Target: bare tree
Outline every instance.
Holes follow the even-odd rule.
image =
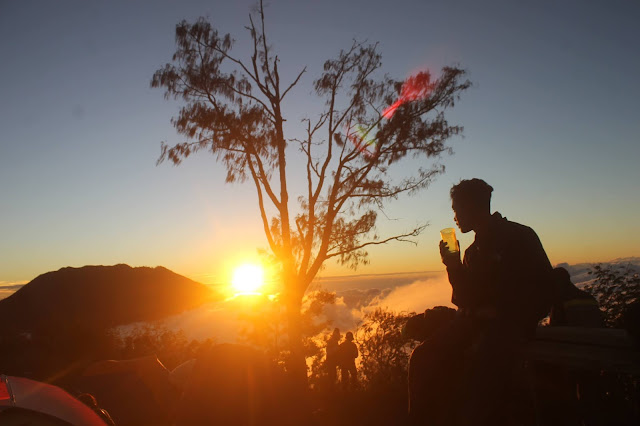
[[[302,376],[306,370],[301,344],[300,309],[302,297],[326,260],[334,259],[353,268],[367,262],[367,247],[394,241],[411,241],[425,228],[421,225],[397,235],[377,235],[375,226],[378,214],[387,202],[405,193],[413,193],[426,187],[444,168],[436,159],[450,151],[445,142],[462,131],[461,127],[448,124],[444,114],[470,85],[463,70],[452,67],[444,68],[439,78],[433,79],[426,70],[402,82],[380,75],[381,59],[376,46],[354,41],[350,49],[341,51],[336,59],[326,61],[321,75],[314,83],[315,92],[324,102],[324,112],[304,120],[304,137],[290,138],[285,137],[284,100],[306,72],[305,67],[287,85],[280,80],[280,60],[273,52],[265,33],[264,9],[261,1],[247,28],[252,42],[250,55],[245,61],[232,54],[233,40],[229,34],[221,35],[203,18],[192,24],[183,21],[176,26],[177,49],[171,62],[155,72],[150,86],[165,89],[165,98],[182,99],[186,103],[172,123],[187,141],[170,146],[163,142],[158,163],[168,160],[177,165],[192,153],[206,149],[227,167],[226,182],[251,181],[256,187],[258,207],[270,253],[281,269],[283,294],[288,314],[288,333],[293,362],[289,367],[293,373]],[[290,179],[306,179],[305,192],[298,197],[298,205],[291,201]],[[288,166],[293,159],[306,165],[306,176],[292,176]],[[411,157],[420,159],[426,167],[409,169],[415,162],[402,161]]]

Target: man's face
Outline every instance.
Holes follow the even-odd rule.
[[[462,203],[453,199],[452,208],[454,212],[454,219],[462,233],[466,233],[474,229],[475,217],[475,210],[468,204]]]

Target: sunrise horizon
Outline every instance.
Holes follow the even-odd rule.
[[[337,288],[344,288],[349,283],[353,284],[364,281],[369,281],[380,284],[384,278],[395,278],[405,276],[409,277],[427,274],[442,274],[447,271],[443,264],[440,268],[386,272],[368,272],[352,271],[346,274],[344,272],[333,275],[320,272],[314,279],[310,292],[320,288],[331,291]],[[88,266],[95,266],[99,267],[106,266],[126,265],[135,268],[164,268],[197,282],[205,285],[214,289],[222,288],[226,291],[233,286],[233,280],[232,273],[223,274],[229,278],[223,279],[216,279],[217,275],[210,274],[206,275],[210,279],[202,279],[203,275],[194,275],[175,270],[164,265],[139,265],[123,262],[111,264],[98,263],[83,265],[67,265],[41,272],[28,279],[14,281],[0,280],[0,300],[7,297],[25,285],[44,274],[67,268],[80,268]],[[628,263],[640,265],[640,256],[625,256],[604,260],[570,262],[566,261],[551,262],[552,266],[567,265],[574,267],[579,266],[583,267],[587,266]],[[263,281],[273,284],[277,281],[272,277]],[[242,266],[252,263],[243,261],[236,266]],[[247,291],[247,295],[255,292]],[[242,294],[241,290],[236,294]],[[368,286],[372,284],[364,284]]]

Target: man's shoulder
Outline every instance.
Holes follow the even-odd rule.
[[[497,220],[498,220],[499,226],[504,233],[518,236],[527,237],[533,237],[538,238],[536,232],[530,227],[526,225],[517,222],[511,221],[504,217],[500,216]]]

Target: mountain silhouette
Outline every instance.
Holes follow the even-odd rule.
[[[71,327],[101,329],[135,322],[156,320],[191,309],[217,298],[216,294],[208,287],[162,267],[133,267],[123,264],[111,266],[86,266],[78,268],[67,267],[40,275],[7,298],[0,301],[0,328],[26,332],[54,332]]]

